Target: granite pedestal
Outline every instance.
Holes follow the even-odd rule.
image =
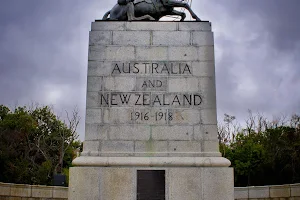
[[[76,167],[71,168],[70,173],[69,200],[76,200],[147,200],[157,199],[176,200],[233,200],[234,193],[233,182],[233,171],[228,160],[221,157],[218,147],[216,109],[215,69],[214,62],[214,41],[210,22],[129,22],[97,21],[93,23],[89,38],[89,53],[86,116],[86,128],[84,148],[81,156],[75,159],[73,163]]]

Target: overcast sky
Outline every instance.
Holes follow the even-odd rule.
[[[201,19],[211,21],[215,35],[218,117],[221,122],[225,113],[236,116],[238,120],[243,121],[247,116],[247,110],[258,111],[268,116],[296,113],[300,114],[300,21],[300,0],[194,0],[192,7]],[[75,105],[79,108],[82,118],[79,130],[82,140],[84,135],[85,98],[87,68],[88,36],[91,21],[102,18],[103,14],[115,4],[116,0],[0,0],[0,103],[13,107],[17,105],[26,105],[37,102],[43,105],[53,105],[57,114],[63,115],[64,110],[71,112]]]

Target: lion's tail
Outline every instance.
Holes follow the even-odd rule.
[[[109,10],[110,11],[106,12],[102,19],[103,20],[109,20],[108,16],[109,16],[111,11]]]

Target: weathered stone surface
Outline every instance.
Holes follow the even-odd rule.
[[[182,91],[189,92],[197,92],[199,91],[199,87],[198,80],[197,78],[169,78],[169,86],[168,88],[169,92],[184,92]]]
[[[300,184],[292,184],[291,186],[290,184],[291,190],[291,196],[294,197],[299,197],[300,199]]]
[[[23,199],[27,200],[27,198],[25,197],[7,197],[7,200],[25,200]],[[33,200],[32,198],[28,198],[28,199]]]
[[[291,193],[291,190],[289,185],[283,185],[279,186],[271,186],[270,189],[270,197],[273,198],[279,198],[290,197]]]
[[[154,170],[166,170],[166,199],[175,200],[187,199],[192,200],[204,199],[211,200],[233,200],[233,191],[228,183],[233,183],[233,173],[232,169],[220,168],[151,168]],[[77,167],[71,169],[72,174],[75,174],[71,178],[73,184],[70,185],[69,194],[69,199],[92,199],[96,199],[96,195],[102,199],[123,199],[134,199],[136,195],[136,174],[137,170],[144,170],[149,168],[139,168],[133,167],[117,168],[113,167],[109,168],[102,167],[94,168],[96,167],[84,168]],[[78,190],[74,190],[81,177],[85,177],[87,179],[85,184],[81,184],[81,188]],[[87,187],[87,184],[92,184],[94,184],[92,188]]]
[[[202,144],[198,141],[172,141],[170,142],[169,143],[169,152],[199,152],[203,151],[201,149]]]
[[[217,124],[217,122],[216,109],[204,109],[200,111],[201,119],[201,123],[204,125],[212,125]]]
[[[192,192],[195,188],[201,197],[202,195],[202,186],[203,182],[202,173],[200,168],[168,168],[164,169],[160,168],[151,168],[154,170],[166,170],[166,183],[171,183],[167,187],[167,196],[169,196],[169,199],[173,199],[179,198],[181,194],[185,194],[190,198],[188,199],[194,199],[192,194],[186,194],[188,192]],[[24,185],[25,187],[30,188],[34,187],[38,189],[34,192],[36,197],[36,191],[45,189],[52,192],[52,197],[45,198],[33,197],[35,195],[33,194],[29,197],[14,197],[10,196],[10,188],[8,191],[7,188],[14,187],[20,185],[4,183],[0,183],[0,199],[6,200],[11,199],[31,200],[42,199],[49,199],[53,200],[66,199],[68,198],[68,188],[66,187],[39,186]],[[282,199],[297,200],[300,198],[300,193],[298,193],[300,186],[299,184],[290,184],[292,185],[267,186],[271,191],[272,189],[279,190],[272,194],[277,193],[278,197],[271,197],[272,193],[269,198],[251,198],[251,200],[255,199],[280,200]],[[234,191],[234,199],[241,200],[247,200],[249,195],[249,187],[236,187]],[[168,141],[155,141],[154,145],[167,146]],[[140,170],[143,168],[125,168],[128,169],[132,169],[133,177],[134,179],[136,170]],[[291,192],[291,196],[287,197],[287,192],[289,189]],[[276,193],[282,189],[287,191],[282,193],[283,192]],[[101,173],[101,168],[98,168],[99,176]],[[144,142],[138,141],[141,145]],[[87,171],[83,171],[83,173],[87,173]],[[252,187],[250,188],[254,189],[257,187]],[[198,183],[195,185],[192,183]],[[196,187],[191,187],[194,185]],[[113,170],[110,171],[113,172]]]
[[[133,22],[119,22],[103,27],[103,22],[95,22],[90,35],[90,49],[89,72],[87,100],[87,140],[117,140],[122,141],[147,140],[150,136],[155,140],[175,140],[173,138],[185,141],[194,139],[198,141],[204,140],[211,141],[215,139],[216,135],[215,131],[204,131],[202,125],[216,125],[216,98],[215,93],[213,39],[210,24],[206,22],[196,23],[175,23],[164,22],[160,23],[150,22],[145,23]],[[195,94],[202,98],[194,105],[188,101],[188,94]],[[137,124],[151,127],[146,131],[142,131],[133,126],[129,130],[125,125]],[[178,134],[182,126],[190,130],[187,136]],[[201,149],[211,149],[215,145],[210,142],[201,146]],[[167,136],[164,138],[156,132],[162,127]],[[167,68],[163,68],[164,64],[159,62],[175,62]],[[132,96],[126,104],[122,95]],[[194,135],[194,130],[203,133]],[[137,91],[152,93],[141,93],[136,96]],[[151,63],[159,63],[154,65],[151,71]],[[108,104],[103,97],[108,97]],[[149,62],[147,66],[142,62]],[[142,100],[136,102],[137,98]],[[183,94],[187,95],[184,99]],[[161,125],[157,127],[152,125]],[[168,108],[171,103],[172,107]],[[135,94],[135,99],[132,98]]]
[[[179,30],[182,31],[211,31],[211,23],[209,22],[194,23],[188,22],[182,22],[178,23],[179,25]]]
[[[69,192],[68,196],[70,200],[81,200],[85,199],[94,200],[98,200],[101,194],[100,193],[100,189],[99,191],[101,181],[100,180],[102,173],[100,169],[96,167],[86,167],[88,168],[80,167],[72,167],[74,168],[70,168],[70,175],[71,173],[69,184]]]
[[[199,58],[198,61],[214,61],[214,47],[212,46],[200,46],[198,49],[198,54]]]
[[[125,124],[130,124],[131,122],[131,114],[133,111],[133,109],[131,108],[105,108],[103,112],[104,112],[104,118],[103,116],[104,123],[109,124],[120,124],[118,125]]]
[[[37,185],[24,185],[14,184],[0,183],[0,199],[3,200],[37,200],[47,199],[56,200],[66,200],[68,197],[68,188],[64,187],[39,186]],[[11,187],[12,189],[12,194],[11,191]]]
[[[126,26],[125,28],[125,22],[115,22],[111,23],[99,22],[93,22],[92,25],[91,30],[94,31],[110,31],[114,30],[112,31],[119,30],[125,30]]]
[[[157,167],[165,167],[169,168],[174,167],[217,167],[224,167],[225,170],[231,165],[230,161],[225,158],[221,157],[220,158],[220,154],[212,153],[206,153],[206,157],[191,157],[187,153],[185,157],[179,156],[174,156],[162,157],[146,157],[145,155],[141,157],[132,157],[133,154],[129,155],[131,153],[122,153],[127,156],[117,156],[120,154],[114,153],[105,153],[109,156],[93,157],[79,157],[72,162],[76,165],[84,167],[89,166],[108,167],[106,166],[117,167],[144,167],[148,168]],[[208,157],[208,155],[212,155],[215,157]]]
[[[161,153],[158,155],[163,156],[167,156],[168,154],[168,141],[162,141],[148,140],[146,141],[136,141],[135,144],[135,152],[142,152],[147,154],[145,155],[154,156],[158,154],[156,153]],[[165,154],[162,154],[163,153]]]
[[[128,45],[139,46],[150,45],[151,40],[149,31],[114,31],[113,34],[113,45],[124,45],[124,46]]]
[[[88,77],[87,87],[87,91],[90,92],[98,92],[102,90],[102,77]]]
[[[248,199],[249,193],[249,191],[247,187],[235,187],[234,194],[234,199],[238,199],[239,200],[244,199]]]
[[[110,62],[98,61],[89,61],[88,64],[88,76],[109,76],[112,72],[112,64]]]
[[[195,110],[197,109],[192,110],[188,109],[171,109],[173,110],[169,110],[169,112],[173,113],[173,120],[169,122],[169,124],[174,125],[193,125],[200,124],[201,119],[200,110]]]
[[[68,197],[68,187],[53,187],[53,198],[58,199],[67,199]]]
[[[158,22],[149,22],[145,23],[141,22],[142,23],[136,22],[126,22],[126,26],[127,30],[147,31],[157,31],[155,30],[162,31],[160,30],[169,31],[176,31],[177,29],[178,24],[176,23],[162,22],[156,23]]]
[[[194,61],[196,62],[192,62],[192,67],[193,75],[196,76],[202,77],[204,76],[213,77],[215,73],[215,65],[213,61]]]
[[[169,199],[172,200],[181,200],[185,199],[192,200],[196,200],[200,199],[203,195],[203,185],[204,183],[200,168],[173,168],[171,169],[170,169],[167,177],[169,182]]]
[[[202,173],[201,171],[203,181],[202,186],[203,195],[203,199],[208,200],[232,200],[234,196],[233,183],[234,185],[233,173],[233,169],[231,168],[221,168],[217,167],[215,168],[202,168]]]
[[[100,142],[98,141],[84,141],[83,148],[83,153],[84,155],[93,156],[97,156],[99,155],[100,147]]]
[[[183,46],[190,45],[191,41],[191,32],[187,31],[154,31],[153,34],[153,45],[172,46]],[[176,38],[176,43],[174,42],[174,38]]]
[[[194,126],[194,139],[197,140],[201,140],[199,141],[205,140],[203,141],[212,140],[217,140],[217,135],[218,131],[217,129],[217,125],[198,125]]]
[[[31,186],[32,188],[32,197],[41,198],[51,198],[53,197],[53,193],[52,195],[53,188],[52,187],[42,186]]]
[[[200,59],[201,59],[198,54],[198,48],[193,46],[180,46],[178,47],[174,46],[170,46],[168,50],[169,52],[169,60],[172,61],[196,61]]]
[[[212,94],[206,94],[210,92],[215,94],[216,93],[215,90],[216,92],[215,83],[215,79],[212,77],[202,77],[198,79],[199,81],[199,87],[201,91],[205,93],[204,97],[205,96],[208,96]],[[215,95],[213,95],[214,97],[215,99]]]
[[[108,138],[108,131],[109,127],[104,125],[96,124],[87,124],[85,125],[85,129],[86,135],[85,140],[107,140]]]
[[[101,144],[101,151],[104,152],[113,152],[111,153],[126,152],[133,153],[134,151],[134,142],[132,141],[102,141]]]
[[[86,118],[86,139],[82,156],[76,159],[73,163],[78,166],[71,173],[69,199],[80,199],[131,200],[136,199],[137,180],[137,170],[165,170],[166,186],[166,199],[173,200],[182,199],[197,200],[201,199],[210,200],[233,200],[233,172],[227,159],[221,157],[217,136],[216,98],[213,36],[210,23],[205,22],[97,22],[92,24],[92,30],[90,35]],[[74,181],[92,178],[82,186]]]
[[[192,44],[198,46],[210,46],[214,45],[214,40],[213,33],[211,32],[206,32],[194,31],[196,32],[192,32]]]
[[[121,92],[133,91],[135,88],[136,82],[134,77],[108,77],[104,79],[105,84],[104,85],[104,89],[107,91],[123,91]]]
[[[199,79],[199,87],[202,94],[202,101],[201,108],[206,109],[216,109],[216,90],[214,82],[214,79],[210,77],[203,77]]]
[[[120,140],[127,141],[125,140],[133,141],[137,141],[142,140],[140,141],[146,140],[146,141],[150,139],[150,127],[148,126],[137,125],[133,125],[131,126],[111,126],[108,132],[110,140]],[[138,132],[138,134],[135,134],[135,132]]]
[[[10,194],[11,188],[11,184],[5,183],[0,183],[0,196],[9,196]]]
[[[89,45],[93,46],[96,45],[107,45],[112,44],[112,32],[106,31],[91,31],[89,37]]]
[[[110,200],[131,200],[135,198],[136,188],[135,184],[132,184],[136,181],[135,174],[135,170],[128,168],[103,168],[102,170],[102,174],[101,178],[102,180],[102,184],[100,185],[101,199]]]
[[[249,198],[253,198],[251,199],[258,198],[256,199],[263,198],[270,198],[270,190],[268,186],[261,186],[259,187],[249,187]]]
[[[217,140],[213,140],[211,141],[203,141],[203,151],[206,152],[219,152],[219,141]]]
[[[108,46],[105,48],[104,48],[100,46],[90,46],[89,53],[89,60],[92,61],[129,61],[134,60],[135,55],[134,51],[135,53],[134,47],[128,46],[125,47],[121,46]]]
[[[173,141],[180,140],[186,140],[188,141],[192,139],[193,135],[193,128],[190,126],[154,126],[151,131],[153,140],[171,140],[169,141],[175,140]]]
[[[136,61],[144,61],[142,62],[149,61],[163,61],[168,59],[168,48],[166,47],[154,47],[150,46],[148,47],[136,47]]]
[[[101,106],[100,100],[101,96],[99,95],[102,93],[98,92],[87,92],[86,103],[86,108],[94,109],[96,108],[100,108]]]
[[[86,123],[89,124],[98,124],[102,122],[102,110],[100,109],[87,109],[86,112]]]
[[[11,187],[11,191],[10,194],[11,196],[24,197],[30,197],[32,193],[31,192],[31,186],[25,185],[19,184],[21,185],[13,185],[15,186]]]

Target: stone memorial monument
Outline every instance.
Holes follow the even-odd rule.
[[[214,41],[210,22],[201,21],[183,22],[128,21],[124,17],[124,21],[100,20],[92,23],[89,39],[88,74],[86,112],[86,127],[84,147],[82,154],[73,161],[74,167],[70,169],[69,200],[75,200],[233,200],[233,169],[229,167],[231,162],[222,157],[219,151],[217,133],[216,100],[214,54]],[[116,5],[125,9],[127,17],[133,5],[136,10],[136,4],[130,1],[128,5]],[[144,13],[138,17],[144,17]]]

